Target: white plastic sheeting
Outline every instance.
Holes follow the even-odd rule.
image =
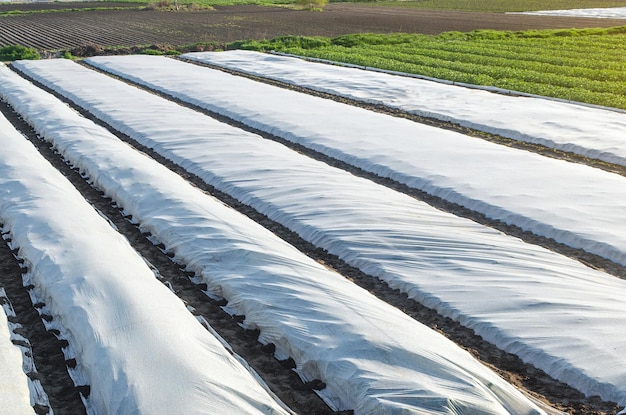
[[[202,414],[210,413],[287,414],[253,377],[189,312],[183,303],[159,282],[143,260],[131,247],[81,196],[62,175],[41,157],[34,147],[4,120],[0,125],[0,139],[3,149],[0,153],[0,218],[13,235],[13,243],[28,265],[34,289],[62,329],[67,330],[68,340],[77,354],[76,358],[91,387],[88,412],[94,414],[144,414],[167,413]],[[77,125],[64,125],[74,136],[87,133]],[[21,358],[2,347],[1,356],[12,361]],[[12,374],[10,365],[2,366],[2,376]],[[11,405],[13,401],[2,393],[2,405]],[[16,410],[11,414],[22,414],[28,411]]]
[[[555,10],[532,11],[528,12],[518,13],[519,14],[544,15],[549,16],[563,16],[576,17],[599,18],[626,19],[626,7],[617,7],[615,8],[597,8],[577,9]]]
[[[626,165],[626,114],[546,99],[506,95],[437,82],[353,68],[310,62],[305,60],[250,51],[239,50],[220,53],[193,53],[182,55],[186,59],[206,63],[349,98],[368,103],[383,105],[417,115],[436,119],[526,142],[534,143],[621,165]]]
[[[23,64],[30,74],[73,99],[103,120],[203,178],[207,182],[245,202],[349,263],[388,282],[423,303],[475,330],[483,337],[588,394],[599,394],[608,399],[626,401],[626,362],[621,352],[626,346],[619,329],[626,321],[621,309],[626,287],[624,281],[587,268],[576,262],[463,219],[441,212],[411,198],[302,156],[278,144],[216,122],[202,115],[66,61]]]
[[[626,199],[626,178],[585,166],[547,158],[463,135],[257,82],[244,78],[162,57],[144,56],[100,57],[89,59],[93,64],[163,91],[256,128],[308,147],[381,176],[390,178],[479,212],[486,216],[609,259],[620,264],[626,264],[626,207],[621,201]]]
[[[259,225],[188,184],[183,179],[152,160],[132,150],[105,130],[80,117],[58,101],[8,71],[0,72],[0,94],[69,160],[84,171],[146,229],[151,232],[191,268],[202,275],[213,292],[226,298],[231,312],[246,315],[245,326],[261,329],[261,341],[275,343],[277,357],[293,356],[299,373],[306,380],[320,378],[328,385],[319,393],[333,408],[354,409],[356,414],[448,414],[453,413],[508,414],[537,414],[544,413],[520,393],[453,343],[307,257]],[[148,122],[158,124],[161,114],[154,114]],[[160,123],[162,129],[169,129],[168,123]],[[171,336],[172,341],[178,341],[181,336]]]

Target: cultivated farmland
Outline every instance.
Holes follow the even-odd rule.
[[[36,411],[80,405],[79,393],[88,413],[162,412],[329,413],[334,411],[361,413],[444,413],[451,408],[467,413],[549,413],[554,408],[583,413],[612,413],[625,404],[622,327],[623,269],[626,252],[621,225],[624,176],[432,127],[163,56],[92,57],[83,65],[67,60],[21,61],[1,69],[0,95],[4,102],[0,217],[5,238],[24,271],[24,282],[48,330],[58,336],[71,379],[63,392],[44,392],[58,380],[38,379],[24,325],[9,304],[23,307],[15,287],[3,296],[13,338],[33,360],[30,380],[20,379],[19,360],[12,356],[13,377],[39,391]],[[325,65],[249,52],[189,54],[185,58],[242,70],[265,68],[295,85],[303,64],[311,89],[316,79],[347,86],[364,100],[379,93],[374,86],[397,77],[351,69],[328,76]],[[568,111],[605,111],[608,118],[623,114],[536,99],[532,107],[563,105],[552,124],[556,132],[577,121]],[[588,158],[600,152],[602,143],[578,139]],[[23,388],[8,394],[17,409],[30,401]],[[460,211],[474,212],[485,225],[458,216]],[[523,242],[507,229],[519,229],[536,243]],[[507,226],[505,234],[490,227],[499,221]],[[471,349],[468,354],[438,331]],[[519,393],[511,384],[533,393],[533,399]],[[581,394],[602,396],[595,405]],[[88,118],[67,107],[59,98],[65,99]],[[454,94],[459,86],[438,85]],[[33,144],[55,164],[50,166]],[[447,205],[447,213],[430,205]],[[126,80],[95,71],[96,67]]]
[[[223,48],[230,42],[252,39],[259,40],[291,35],[312,36],[336,36],[353,33],[412,33],[437,34],[447,31],[469,31],[477,29],[512,30],[600,27],[623,26],[623,19],[590,19],[571,17],[526,16],[489,13],[474,13],[447,11],[388,8],[376,8],[355,4],[340,3],[327,5],[323,13],[312,13],[284,8],[247,5],[224,7],[194,12],[171,13],[154,10],[129,9],[128,4],[110,3],[86,3],[112,7],[126,7],[120,10],[97,10],[86,12],[76,11],[45,13],[35,13],[36,10],[45,10],[51,7],[62,7],[66,9],[85,8],[81,3],[48,3],[0,4],[0,47],[16,43],[49,52],[78,49],[87,45],[96,46],[101,54],[103,49],[114,49],[119,53],[128,53],[128,48],[135,46],[179,46],[208,42],[208,47]],[[14,14],[17,10],[23,9],[28,13]],[[142,5],[130,4],[135,8]]]
[[[68,60],[23,61],[0,66],[0,223],[4,243],[0,245],[0,365],[0,413],[254,413],[342,414],[449,413],[510,414],[616,414],[626,405],[623,300],[626,289],[626,230],[623,225],[626,169],[626,119],[621,111],[525,96],[494,94],[495,88],[472,88],[247,51],[188,53],[178,58],[143,56],[98,56],[79,63]],[[121,9],[37,14],[38,5],[0,5],[0,42],[22,43],[53,57],[70,48],[78,54],[124,54],[144,48],[160,51],[193,42],[196,49],[217,49],[234,40],[294,34],[335,36],[356,31],[437,33],[452,30],[617,26],[614,20],[526,16],[405,10],[332,3],[323,14],[247,5],[179,14],[140,9],[139,4],[101,4]],[[619,67],[599,66],[621,80]]]

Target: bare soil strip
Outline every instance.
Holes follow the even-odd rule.
[[[572,414],[604,415],[617,414],[619,408],[616,403],[603,401],[598,397],[586,397],[578,391],[561,382],[554,379],[541,370],[523,362],[515,355],[505,352],[485,341],[471,330],[448,318],[441,316],[434,311],[407,297],[405,294],[391,288],[384,282],[349,265],[339,258],[304,240],[294,232],[247,205],[207,184],[200,178],[160,155],[150,148],[144,146],[95,117],[87,111],[55,93],[38,83],[38,86],[51,92],[85,116],[108,129],[121,139],[149,156],[186,179],[202,190],[249,217],[318,262],[339,273],[348,279],[425,325],[440,332],[497,372],[506,380],[537,399],[557,409]],[[327,163],[389,186],[393,188],[400,185],[357,170],[333,159],[314,153],[307,149],[294,146],[296,150]],[[221,121],[259,134],[260,133],[223,117],[202,110],[200,111]],[[262,135],[267,138],[282,142],[279,138]]]
[[[315,381],[304,384],[292,369],[295,365],[291,359],[279,361],[274,357],[271,345],[262,345],[258,340],[259,331],[244,330],[239,324],[246,316],[231,316],[221,308],[228,303],[212,299],[205,294],[206,284],[196,282],[195,275],[186,271],[184,265],[173,262],[171,253],[165,251],[163,245],[152,243],[144,233],[124,215],[123,208],[116,205],[113,201],[91,185],[88,180],[64,161],[61,155],[54,151],[49,144],[39,139],[34,131],[25,123],[17,118],[16,114],[5,108],[7,118],[36,146],[40,153],[76,187],[86,200],[115,225],[118,231],[124,235],[135,249],[152,265],[161,282],[166,285],[187,305],[194,309],[194,315],[203,317],[215,331],[232,347],[233,351],[246,360],[250,365],[264,380],[275,394],[295,412],[305,415],[325,415],[336,414],[313,392],[321,383]],[[351,412],[344,411],[339,413],[347,415]],[[0,264],[3,256],[0,250]]]

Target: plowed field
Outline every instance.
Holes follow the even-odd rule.
[[[581,27],[609,27],[623,24],[622,20],[513,15],[490,13],[477,13],[372,7],[353,4],[330,4],[321,12],[296,11],[284,8],[252,6],[219,7],[214,10],[175,12],[133,9],[127,4],[123,10],[74,11],[0,16],[0,46],[20,44],[44,51],[77,48],[84,45],[95,45],[103,48],[158,44],[183,45],[201,42],[214,42],[219,45],[238,40],[270,38],[285,35],[318,35],[331,36],[359,32],[391,33],[404,32],[435,34],[447,31],[467,31],[478,29],[514,30]],[[51,4],[0,5],[0,12],[12,10],[32,10],[38,8],[56,8],[77,9],[86,7],[78,3],[55,3]],[[113,2],[105,6],[120,6]]]

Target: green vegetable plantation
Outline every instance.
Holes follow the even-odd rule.
[[[236,43],[233,47],[267,51],[271,50],[359,65],[409,73],[464,83],[493,86],[506,89],[606,106],[626,109],[626,26],[606,29],[580,29],[512,32],[483,30],[466,33],[449,32],[434,36],[411,34],[361,34],[347,35],[334,38],[284,37],[271,40]]]

